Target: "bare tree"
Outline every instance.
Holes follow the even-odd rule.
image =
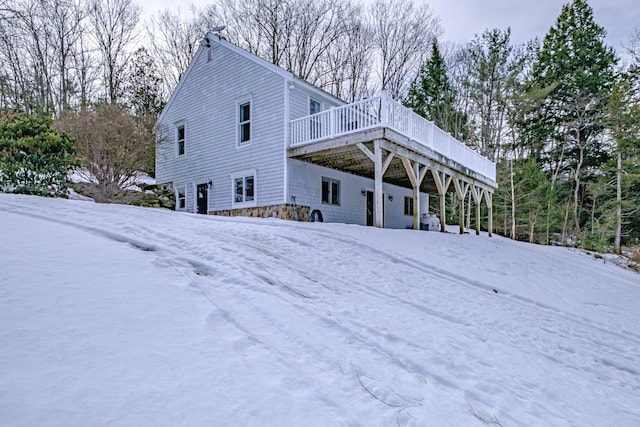
[[[131,48],[137,37],[136,29],[140,14],[140,8],[129,0],[92,0],[90,7],[90,14],[93,36],[101,57],[103,71],[106,98],[110,103],[115,104],[119,98],[127,61],[131,54]]]
[[[428,5],[416,6],[412,0],[376,0],[371,4],[370,12],[372,23],[374,46],[377,52],[376,70],[380,79],[381,89],[387,91],[393,98],[402,98],[406,93],[420,66],[424,62],[425,56],[432,39],[439,36],[441,31],[438,19]]]
[[[327,50],[322,68],[326,70],[320,81],[320,86],[325,88],[336,97],[352,102],[370,95],[371,63],[373,52],[372,34],[360,7],[353,10],[346,22],[347,29]]]
[[[173,13],[167,9],[152,17],[147,28],[150,39],[150,52],[163,66],[161,70],[162,77],[166,85],[166,89],[169,93],[176,87],[182,75],[188,66],[206,32],[211,29],[212,25],[209,12],[191,7],[191,16],[184,16],[179,12]]]
[[[82,36],[82,23],[85,12],[78,1],[74,0],[40,0],[43,8],[48,12],[45,15],[47,19],[46,25],[50,27],[52,32],[52,46],[58,70],[58,84],[59,88],[56,99],[57,112],[63,111],[69,107],[70,93],[73,89],[72,77],[70,74],[73,56]]]
[[[155,139],[150,130],[143,124],[136,121],[117,105],[101,104],[93,110],[87,110],[78,112],[68,111],[56,122],[56,127],[66,132],[74,139],[74,143],[77,154],[83,161],[83,168],[89,180],[95,184],[89,192],[96,201],[110,201],[117,197],[127,187],[136,183],[141,171],[150,163],[149,157],[154,155]]]

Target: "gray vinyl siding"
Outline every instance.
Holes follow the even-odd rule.
[[[320,93],[312,93],[311,91],[307,91],[304,87],[295,86],[294,89],[290,90],[290,120],[294,120],[309,115],[309,111],[310,107],[309,102],[310,97],[322,103],[322,111],[326,110],[332,107],[339,105],[335,100],[328,96],[325,96]]]
[[[374,185],[373,180],[289,158],[288,162],[289,176],[289,188],[290,196],[296,197],[296,204],[303,206],[310,206],[311,210],[317,209],[321,211],[325,222],[335,222],[359,224],[366,225],[366,197],[362,195],[362,189],[373,191]],[[385,202],[384,211],[386,228],[411,228],[413,224],[413,217],[404,215],[404,196],[413,196],[412,190],[383,182],[383,190],[385,194]],[[322,177],[340,180],[340,206],[323,204],[321,196],[321,185]],[[420,203],[422,213],[428,213],[428,194],[421,192]],[[388,198],[389,194],[394,198],[391,202]]]
[[[175,186],[187,185],[187,211],[193,211],[195,204],[193,184],[212,183],[209,193],[209,210],[232,209],[232,174],[246,170],[256,169],[256,206],[283,203],[284,173],[284,80],[282,76],[214,41],[212,41],[212,61],[207,61],[207,50],[202,47],[194,59],[186,75],[162,117],[161,141],[158,145],[156,175],[158,184],[171,183]],[[251,98],[251,144],[237,147],[238,103],[246,98]],[[185,124],[185,156],[177,156],[175,126],[178,122]]]

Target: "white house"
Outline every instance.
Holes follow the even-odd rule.
[[[492,193],[495,189],[495,165],[421,117],[384,95],[348,104],[266,61],[234,45],[216,34],[208,33],[184,74],[158,120],[159,134],[156,157],[156,182],[176,191],[177,210],[207,214],[260,216],[304,220],[321,215],[324,221],[362,224],[395,228],[420,227],[421,215],[428,212],[428,194],[431,189],[441,195],[453,190],[463,202],[470,190],[478,207],[483,199],[490,209]],[[440,197],[440,211],[445,212],[445,197]]]

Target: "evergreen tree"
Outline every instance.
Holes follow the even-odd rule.
[[[76,164],[73,145],[71,139],[65,134],[51,128],[52,120],[48,117],[39,117],[25,114],[2,111],[0,115],[0,191],[48,196],[66,196],[69,184],[68,173]]]
[[[502,148],[510,97],[515,86],[515,79],[519,71],[517,64],[520,60],[514,56],[514,49],[510,42],[510,28],[504,31],[497,29],[485,30],[482,35],[476,37],[467,47],[469,62],[465,83],[469,90],[473,119],[477,123],[478,131],[473,137],[481,153],[493,161],[499,161],[502,154]]]
[[[637,79],[633,74],[626,74],[613,89],[608,105],[608,114],[606,123],[609,129],[612,141],[613,159],[605,169],[605,179],[609,180],[613,174],[616,186],[615,203],[615,215],[609,215],[615,218],[614,247],[616,251],[620,253],[623,237],[640,237],[640,222],[637,217],[640,210],[640,95],[633,89],[634,83]]]
[[[573,232],[577,234],[585,220],[582,209],[585,180],[593,180],[599,167],[607,160],[607,153],[603,144],[602,132],[607,103],[615,80],[615,65],[617,60],[612,49],[604,44],[605,30],[594,22],[592,9],[585,0],[574,0],[569,4],[564,5],[556,23],[547,34],[533,69],[533,77],[529,86],[531,90],[542,90],[549,87],[554,88],[529,118],[528,123],[534,144],[531,148],[534,157],[546,163],[546,169],[554,172],[555,176],[565,177],[564,185],[572,186],[571,221]]]
[[[454,105],[456,96],[449,79],[444,58],[439,49],[437,39],[433,38],[431,58],[421,67],[419,75],[410,88],[407,100],[404,105],[414,110],[418,114],[432,121],[440,128],[451,133],[456,138],[465,141],[468,136],[466,122],[466,116],[456,110]]]
[[[156,118],[163,108],[165,103],[162,91],[163,82],[156,65],[153,59],[143,46],[134,52],[128,71],[128,82],[125,87],[126,101],[134,116],[139,117],[150,115]]]

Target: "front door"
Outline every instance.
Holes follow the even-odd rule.
[[[208,208],[208,184],[198,184],[197,187],[197,213],[202,214],[207,214]]]
[[[366,226],[374,226],[374,192],[367,190],[366,195]],[[385,204],[383,195],[383,213],[384,211],[384,206]],[[384,214],[383,216],[383,227],[384,225]]]

